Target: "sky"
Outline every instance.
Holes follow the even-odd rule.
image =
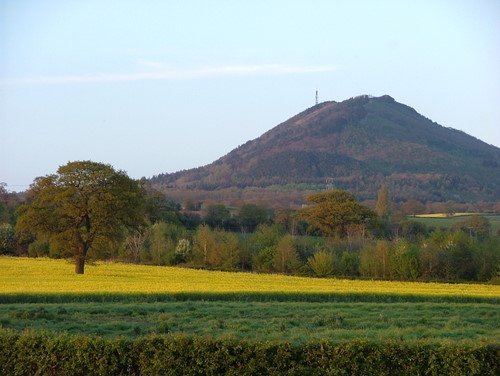
[[[443,126],[459,129],[493,145],[500,146],[500,21],[500,0],[343,1],[254,1],[54,0],[1,0],[0,5],[0,180],[12,191],[25,191],[35,177],[54,173],[59,166],[75,160],[91,160],[110,164],[136,179],[208,164],[314,104],[316,89],[321,101],[331,100],[340,101],[361,94],[378,96],[387,94]]]

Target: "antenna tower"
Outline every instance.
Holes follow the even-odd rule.
[[[318,100],[318,90],[316,90],[315,99],[315,105],[318,105],[319,101]]]

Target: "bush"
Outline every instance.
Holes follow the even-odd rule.
[[[46,257],[49,255],[50,251],[50,247],[48,242],[40,241],[33,241],[35,242],[29,244],[28,249],[28,255],[31,257]]]
[[[12,225],[3,222],[0,226],[0,254],[4,254],[11,255],[15,254],[16,248],[15,231]]]
[[[496,375],[500,371],[497,356],[500,346],[480,344],[474,346],[393,343],[372,343],[359,341],[337,344],[322,342],[298,346],[293,346],[287,343],[255,343],[171,335],[143,337],[135,340],[94,338],[85,336],[56,335],[33,332],[20,333],[3,330],[0,334],[0,374],[5,375],[125,375],[197,375],[202,374],[213,375],[234,374],[257,375],[265,374],[270,375],[424,375]]]
[[[322,277],[326,277],[332,275],[334,271],[335,263],[335,258],[334,254],[325,250],[321,250],[317,252],[312,256],[308,260],[308,264],[316,276]]]

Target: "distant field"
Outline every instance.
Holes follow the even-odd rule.
[[[464,213],[449,213],[451,214],[443,213],[437,213],[423,214],[419,214],[415,215],[415,217],[422,218],[444,218],[457,217],[461,217],[475,215],[480,215],[487,216],[492,214],[478,213],[468,213],[462,212]]]
[[[408,219],[422,223],[428,226],[431,226],[437,228],[450,228],[458,222],[459,222],[474,213],[455,213],[452,217],[447,217],[441,213],[436,214],[426,214],[418,215],[414,217],[412,216],[408,217]],[[489,220],[491,224],[492,234],[496,234],[500,229],[500,215],[484,214],[480,214]]]
[[[375,342],[391,340],[414,342],[477,344],[497,344],[500,333],[498,322],[500,318],[499,304],[500,286],[479,284],[455,284],[325,279],[275,275],[222,272],[114,263],[99,263],[88,266],[84,275],[74,275],[73,264],[63,260],[0,257],[0,327],[15,330],[33,329],[110,337],[122,336],[130,338],[152,334],[178,334],[251,341],[286,341],[297,344],[323,340],[337,343],[362,339]]]

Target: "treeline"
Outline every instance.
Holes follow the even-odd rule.
[[[190,267],[226,270],[233,270],[304,275],[324,277],[332,276],[353,278],[357,277],[402,280],[437,280],[458,281],[465,280],[488,281],[497,275],[500,244],[498,237],[481,238],[459,230],[425,232],[417,234],[413,232],[410,237],[390,240],[357,235],[349,239],[329,238],[314,236],[292,236],[277,224],[260,224],[252,234],[235,233],[220,229],[213,229],[206,225],[200,225],[193,233],[178,224],[157,222],[144,233],[129,234],[115,252],[116,258],[128,262],[164,265],[182,265]]]
[[[126,232],[120,240],[98,244],[90,250],[89,259],[110,259],[133,263],[180,266],[234,271],[238,270],[271,273],[277,273],[325,277],[370,278],[404,280],[488,281],[497,276],[498,269],[500,242],[498,237],[492,237],[480,232],[471,232],[469,227],[465,231],[459,227],[446,231],[429,229],[419,223],[408,221],[393,226],[392,230],[400,235],[392,239],[378,238],[360,228],[358,233],[350,233],[348,238],[314,236],[293,234],[281,223],[260,223],[252,233],[233,232],[204,223],[192,230],[177,221],[159,220],[153,224],[142,229]],[[11,248],[2,247],[3,254],[27,254],[32,257],[72,257],[65,249],[52,246],[47,242],[35,241],[23,248],[16,245],[14,229],[11,228]]]
[[[384,186],[380,191],[374,211],[357,203],[354,196],[344,191],[323,192],[309,197],[310,205],[300,210],[274,210],[254,204],[244,204],[238,209],[215,203],[204,205],[190,201],[182,206],[146,185],[143,202],[145,219],[140,226],[115,228],[113,236],[98,236],[94,240],[85,258],[160,265],[174,265],[198,268],[276,273],[325,277],[370,278],[404,280],[487,281],[498,278],[500,240],[497,234],[491,234],[490,224],[486,218],[476,215],[467,217],[450,229],[434,229],[401,216],[391,215],[388,191]],[[36,237],[27,226],[16,226],[16,213],[11,204],[4,212],[4,223],[0,224],[0,254],[60,258],[75,257],[74,251],[63,238]]]

